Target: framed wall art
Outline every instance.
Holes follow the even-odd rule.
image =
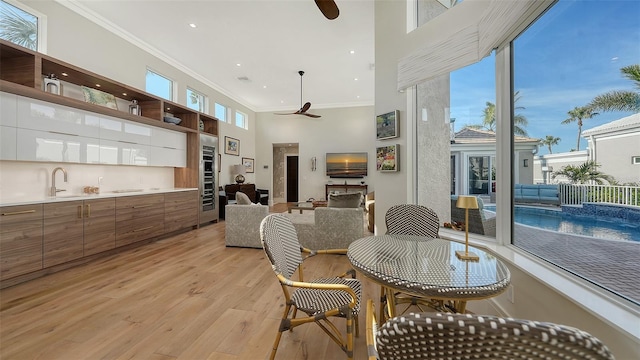
[[[395,110],[390,112],[376,116],[376,139],[379,140],[393,138],[400,136],[398,130],[399,128],[399,111]]]
[[[243,157],[242,160],[242,164],[244,165],[246,173],[254,173],[254,159],[252,158],[247,158]]]
[[[376,170],[383,172],[395,172],[399,170],[399,161],[398,157],[399,153],[399,144],[393,144],[395,145],[382,146],[376,148]]]
[[[225,142],[224,153],[227,154],[232,155],[239,156],[240,152],[239,149],[240,145],[240,141],[237,139],[226,136],[225,137]]]
[[[117,110],[117,105],[115,96],[111,94],[103,92],[102,91],[84,86],[80,86],[84,97],[84,101],[93,104],[104,106],[112,109]]]

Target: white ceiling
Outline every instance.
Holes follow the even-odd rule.
[[[57,0],[63,4],[177,66],[191,75],[255,111],[297,110],[301,103],[299,70],[305,70],[302,102],[312,102],[312,109],[321,108],[372,105],[374,101],[374,0],[336,0],[341,15],[335,20],[326,20],[313,0],[163,0],[116,1],[112,0]],[[245,76],[249,80],[238,80]],[[189,27],[192,22],[197,28]]]

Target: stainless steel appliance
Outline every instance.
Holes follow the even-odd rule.
[[[219,211],[218,206],[217,173],[218,166],[217,162],[218,146],[218,138],[210,135],[200,134],[200,155],[199,178],[200,202],[200,214],[199,218],[201,224],[218,220]]]

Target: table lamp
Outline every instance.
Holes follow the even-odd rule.
[[[246,172],[245,166],[241,164],[239,165],[234,165],[233,168],[233,173],[236,174],[235,178],[236,184],[240,184],[244,183],[245,179],[244,175]]]
[[[459,196],[456,205],[457,208],[461,208],[465,209],[465,251],[456,251],[456,255],[459,259],[464,260],[479,261],[479,258],[476,254],[468,252],[469,240],[468,236],[469,232],[468,219],[469,209],[478,209],[477,197],[473,196]]]

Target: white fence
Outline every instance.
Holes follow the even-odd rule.
[[[640,206],[640,187],[634,186],[589,185],[578,184],[559,184],[559,194],[562,205],[579,205],[585,202],[597,202],[618,204]]]

